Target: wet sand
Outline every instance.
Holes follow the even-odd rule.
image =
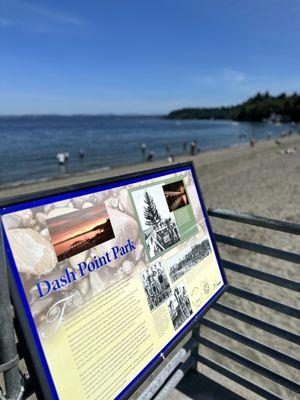
[[[188,155],[177,158],[176,162],[193,160],[207,207],[215,207],[250,213],[300,223],[300,135],[280,139],[281,145],[277,145],[273,140],[259,142],[251,149],[248,143],[236,147],[206,152],[193,157]],[[293,235],[271,231],[242,224],[211,218],[213,229],[217,232],[293,252],[299,253],[300,240]],[[0,190],[0,197],[3,198],[66,185],[167,165],[167,161],[163,160],[94,173],[86,174]],[[300,281],[299,268],[294,264],[273,259],[253,253],[225,246],[219,246],[222,258],[236,262],[295,281]],[[201,326],[201,335],[266,367],[296,382],[299,378],[296,370],[273,359]],[[298,293],[233,272],[227,271],[227,276],[230,284],[299,309],[300,297]],[[295,358],[299,352],[297,346],[260,330],[211,310],[208,314],[209,319],[216,321],[222,325],[276,349]],[[299,326],[296,319],[225,293],[220,302],[260,319],[295,333],[300,334]],[[293,400],[297,397],[283,387],[275,384],[230,360],[213,353],[201,345],[201,353],[216,361],[280,396]],[[199,370],[248,399],[255,399],[259,397],[222,377],[205,367],[198,365]],[[281,154],[284,149],[297,147],[297,154]],[[176,391],[171,398],[184,398]]]

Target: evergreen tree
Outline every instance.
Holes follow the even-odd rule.
[[[146,225],[148,225],[153,226],[157,224],[161,221],[161,217],[154,202],[152,197],[151,197],[147,191],[145,191],[144,201],[146,205],[145,207],[144,205],[144,216],[146,220]]]
[[[255,121],[259,122],[269,118],[274,113],[279,115],[283,121],[289,121],[300,122],[300,94],[296,93],[296,92],[291,95],[284,93],[277,96],[273,96],[268,92],[262,93],[258,92],[257,94],[246,101],[238,105],[226,107],[210,108],[187,108],[173,111],[166,116],[167,119],[229,119],[241,121]]]

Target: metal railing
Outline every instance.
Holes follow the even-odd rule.
[[[296,394],[300,394],[300,385],[293,380],[287,378],[274,371],[235,352],[217,344],[208,339],[199,336],[199,342],[204,346],[256,373],[267,378],[276,384],[284,387]],[[282,363],[288,368],[300,369],[300,360],[247,336],[234,331],[210,320],[205,316],[201,324],[235,341]],[[300,225],[294,223],[265,218],[247,214],[241,214],[226,210],[218,209],[209,210],[209,216],[237,222],[300,236]],[[265,321],[256,316],[249,315],[219,302],[212,307],[217,311],[238,321],[259,329],[276,336],[281,340],[287,340],[293,345],[300,345],[299,335]],[[215,233],[216,240],[220,243],[279,259],[291,262],[295,264],[300,264],[300,255],[259,244]],[[225,269],[239,273],[295,292],[300,292],[300,283],[276,275],[226,260],[222,260]],[[201,363],[259,395],[267,399],[277,400],[281,398],[277,395],[243,376],[200,354],[196,358]],[[227,293],[234,296],[270,309],[287,317],[300,318],[300,310],[292,307],[234,286],[229,286]],[[295,355],[299,354],[295,348]]]
[[[273,382],[274,385],[278,385],[287,389],[296,396],[300,393],[300,387],[298,383],[251,359],[234,351],[223,345],[218,344],[210,338],[203,337],[195,327],[192,339],[187,344],[191,354],[185,362],[178,362],[179,371],[189,361],[192,366],[192,360],[203,365],[254,393],[269,400],[277,400],[289,398],[280,396],[262,385],[227,367],[228,363],[222,362],[225,358]],[[285,371],[289,368],[300,370],[300,360],[292,356],[263,343],[263,340],[254,339],[225,326],[221,323],[212,321],[209,313],[201,319],[201,325],[254,351],[278,361],[286,366]],[[300,345],[300,338],[298,334],[261,319],[259,315],[251,315],[237,310],[226,304],[222,304],[222,298],[211,308],[225,317],[233,318],[237,323],[260,329],[266,335],[270,334],[275,336],[281,341],[288,341],[290,345],[295,346],[295,356],[300,354],[296,347]],[[209,216],[235,222],[295,235],[300,235],[300,224],[272,219],[220,209],[210,209],[208,212]],[[300,255],[279,249],[215,233],[216,242],[286,261],[292,262],[298,268],[296,264],[300,264]],[[277,275],[227,260],[222,260],[225,270],[239,273],[249,277],[287,289],[293,292],[300,293],[300,283]],[[228,294],[258,305],[268,308],[287,317],[300,318],[300,310],[240,288],[230,285],[227,290]],[[203,346],[218,355],[218,361],[202,354]],[[148,387],[138,400],[151,399],[147,396]],[[170,384],[172,378],[168,378],[164,375],[167,382],[170,394]],[[163,388],[160,392],[163,396],[165,392]],[[167,398],[157,394],[157,398]],[[151,385],[155,386],[156,378]],[[174,374],[174,364],[171,372]],[[195,388],[200,392],[202,388]]]
[[[139,396],[139,400],[161,400],[167,398],[173,389],[190,370],[195,371],[197,364],[205,366],[230,380],[264,398],[271,400],[280,400],[283,396],[242,374],[236,372],[220,360],[225,358],[259,375],[288,390],[296,396],[300,393],[300,387],[297,382],[249,358],[200,334],[199,325],[193,329],[192,336],[164,367]],[[15,345],[10,303],[5,269],[0,267],[0,374],[3,374],[6,388],[6,396],[0,393],[0,398],[13,399],[21,398],[25,387],[27,391],[22,398],[27,398],[31,392],[29,382],[20,374],[17,366],[18,358],[18,353]],[[299,359],[247,335],[236,331],[232,327],[228,328],[221,323],[210,320],[209,313],[201,319],[201,325],[239,344],[285,365],[286,369],[300,369],[300,363]],[[211,308],[225,317],[233,318],[237,323],[246,325],[263,331],[265,335],[273,335],[280,341],[286,341],[295,349],[294,353],[297,357],[297,348],[300,344],[299,332],[293,332],[284,327],[263,320],[259,315],[249,314],[222,303],[222,299]],[[271,219],[219,209],[211,209],[208,214],[212,217],[295,235],[300,235],[300,225],[295,223]],[[215,234],[216,239],[220,243],[293,263],[297,269],[300,263],[300,255],[290,252],[256,243],[219,234]],[[222,260],[226,270],[244,275],[288,290],[294,293],[300,293],[300,283],[267,272],[234,262],[226,260]],[[256,304],[281,314],[288,318],[300,318],[300,310],[293,307],[268,298],[234,286],[229,286],[227,293],[252,304]],[[203,347],[219,355],[218,361],[209,357],[202,352]],[[1,262],[5,265],[3,249],[1,249]],[[197,390],[202,391],[201,386]]]

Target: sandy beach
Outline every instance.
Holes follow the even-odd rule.
[[[207,207],[220,208],[243,212],[300,223],[300,135],[295,135],[287,138],[280,139],[281,145],[276,144],[273,140],[258,142],[253,149],[247,144],[229,148],[200,153],[196,156],[184,156],[176,158],[176,162],[193,160]],[[225,221],[212,219],[213,231],[294,252],[299,252],[300,242],[295,236]],[[166,159],[116,169],[73,176],[0,190],[0,197],[4,198],[66,185],[167,165]],[[222,258],[230,260],[290,279],[299,281],[299,273],[295,265],[226,246],[219,246]],[[242,288],[294,307],[298,308],[300,296],[288,290],[231,272],[227,271],[228,279],[231,285]],[[283,364],[211,331],[203,326],[200,334],[233,350],[294,381],[298,379],[296,370]],[[211,310],[207,316],[223,325],[237,331],[295,358],[297,348],[290,343],[239,322]],[[220,302],[296,333],[300,333],[296,320],[231,295],[225,294]],[[202,347],[200,351],[204,354],[265,387],[283,398],[296,399],[287,389],[273,384],[269,380],[257,375],[229,360],[221,357]],[[205,367],[199,365],[198,369],[248,399],[257,399],[257,396],[217,375]],[[295,154],[287,154],[283,151],[290,148],[297,148]]]

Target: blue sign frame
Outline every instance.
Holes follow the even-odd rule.
[[[188,162],[179,164],[106,179],[87,182],[82,184],[70,185],[65,187],[7,199],[0,201],[0,216],[14,212],[76,197],[135,183],[184,171],[191,171],[202,210],[224,284],[194,316],[150,362],[144,368],[115,399],[127,399],[136,390],[183,338],[199,321],[208,310],[227,289],[227,281],[218,250],[212,231],[203,198],[201,193],[193,163]],[[21,338],[28,350],[25,358],[28,365],[30,374],[34,376],[35,389],[39,399],[59,399],[47,362],[29,306],[16,264],[4,229],[2,225],[4,247],[8,261],[8,274],[11,294],[20,331]]]

